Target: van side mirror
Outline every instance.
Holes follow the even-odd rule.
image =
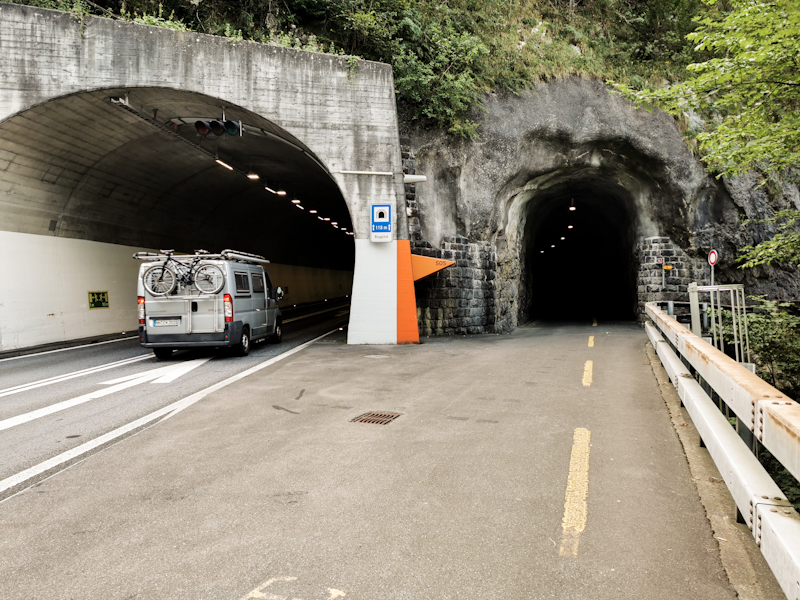
[[[276,298],[278,301],[282,300],[284,296],[284,292],[282,288],[280,287],[279,286],[276,290]]]

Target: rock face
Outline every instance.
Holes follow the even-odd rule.
[[[419,288],[419,311],[424,333],[457,333],[466,326],[470,332],[507,331],[532,318],[549,316],[619,318],[641,317],[644,302],[655,300],[686,301],[686,285],[691,281],[707,283],[709,272],[706,255],[713,246],[722,256],[715,276],[718,283],[745,283],[747,293],[790,299],[800,298],[797,271],[771,267],[742,271],[735,266],[738,249],[765,238],[771,233],[766,227],[741,226],[742,217],[765,217],[780,209],[800,205],[797,188],[789,184],[772,198],[753,176],[721,182],[708,175],[687,148],[672,117],[635,108],[600,82],[572,78],[541,84],[521,95],[491,95],[484,100],[485,111],[472,116],[480,123],[480,139],[473,142],[437,132],[408,129],[402,139],[406,171],[426,175],[427,182],[407,187],[409,232],[420,252],[446,253],[451,244],[462,245],[459,269],[480,274],[454,290],[470,291],[472,298],[458,296],[460,301],[493,295],[493,303],[479,306],[445,303],[431,291],[453,278],[445,272]],[[659,257],[677,264],[661,286]],[[471,309],[457,317],[455,310]]]

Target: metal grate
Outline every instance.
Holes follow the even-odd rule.
[[[351,420],[352,422],[381,425],[387,424],[398,418],[402,414],[387,412],[373,412],[375,411],[365,413]]]

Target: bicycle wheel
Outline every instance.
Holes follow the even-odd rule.
[[[143,283],[148,292],[155,296],[163,296],[168,294],[175,288],[176,282],[176,277],[173,271],[161,265],[149,268],[143,275]]]
[[[215,294],[222,290],[224,283],[224,275],[222,270],[218,266],[206,264],[199,267],[193,272],[193,282],[198,291],[205,294]]]

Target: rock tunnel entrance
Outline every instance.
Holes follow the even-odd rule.
[[[616,183],[597,174],[584,173],[565,178],[560,182],[536,193],[528,203],[523,248],[522,298],[527,300],[527,319],[572,321],[597,320],[634,320],[637,301],[636,215],[631,194]]]

